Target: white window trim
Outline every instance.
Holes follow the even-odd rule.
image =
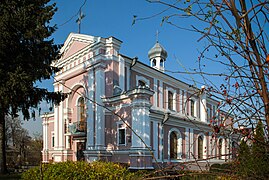
[[[223,155],[227,154],[226,153],[225,147],[226,141],[224,137],[220,136],[218,139],[217,146],[218,144],[217,148],[218,146],[217,151],[217,155],[218,155],[217,159],[219,159],[224,160],[225,158],[225,156],[219,156],[222,154]],[[222,153],[220,154],[219,149],[219,144],[221,139],[222,139],[222,143],[221,150]]]
[[[182,136],[180,131],[176,128],[173,128],[169,130],[168,135],[168,159],[169,161],[173,161],[181,160],[182,158],[183,149],[182,142]],[[170,136],[172,132],[176,132],[177,138],[177,147],[178,145],[177,152],[177,159],[173,159],[171,160],[170,155]]]
[[[136,75],[136,86],[139,86],[139,81],[141,81],[145,82],[147,88],[148,87],[150,86],[150,80],[142,76]]]
[[[167,87],[166,90],[166,97],[167,109],[169,110],[171,109],[168,109],[168,93],[169,91],[173,93],[173,106],[171,111],[176,111],[176,90],[169,87]]]
[[[127,142],[126,127],[126,125],[125,124],[121,122],[117,122],[117,145],[120,146],[125,146],[127,145],[126,141]],[[119,139],[119,131],[120,129],[124,129],[125,134],[124,132],[125,135],[124,139],[125,137],[125,143],[123,144],[118,143],[120,142]],[[119,128],[119,126],[120,126],[123,125],[123,127]]]
[[[203,159],[206,159],[207,157],[207,153],[209,150],[207,144],[206,137],[203,133],[199,133],[197,136],[196,140],[197,142],[196,153],[197,151],[197,158],[198,156],[198,152],[199,154],[198,149],[198,138],[201,136],[203,140]]]
[[[197,105],[197,99],[193,98],[191,98],[190,101],[190,116],[191,116],[196,118],[197,116],[197,108],[198,110]],[[194,103],[194,115],[192,116],[191,111],[191,101],[195,102]]]

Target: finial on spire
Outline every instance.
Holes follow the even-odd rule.
[[[158,43],[158,36],[160,32],[157,30],[156,35],[156,43]]]
[[[77,20],[76,21],[78,25],[78,33],[80,33],[81,29],[81,23],[82,19],[86,16],[82,13],[81,9],[81,7],[79,11],[79,16]]]

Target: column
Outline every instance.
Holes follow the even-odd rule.
[[[59,125],[58,127],[59,121],[59,106],[55,105],[54,106],[54,148],[55,150],[58,149],[59,141],[58,142],[59,134]],[[54,92],[58,92],[59,90],[59,83],[56,83],[54,86]]]
[[[207,109],[206,105],[207,107],[206,97],[205,86],[202,86],[201,88],[200,103],[200,114],[201,112],[200,118],[202,122],[207,122]]]
[[[189,129],[187,126],[185,129],[185,155],[186,159],[189,159],[190,158],[189,153],[190,155],[190,146],[189,142],[190,144],[189,133]]]
[[[94,81],[95,83],[94,76],[94,72],[91,68],[88,72],[88,98],[91,100],[87,100],[87,150],[93,149],[94,145],[94,118],[95,120],[94,113],[94,103],[92,102],[94,99]]]
[[[160,131],[159,137],[160,135],[159,142],[159,149],[160,153],[159,151],[160,155],[160,159],[163,163],[163,153],[164,155],[163,148],[163,135],[164,133],[163,126],[161,123],[159,126],[159,133]]]
[[[64,110],[63,112],[64,108],[63,107],[64,101],[60,102],[60,103],[58,107],[59,113],[58,117],[59,117],[58,121],[59,119],[58,129],[59,127],[58,136],[59,140],[58,145],[59,149],[64,149],[64,127],[65,121],[63,116]],[[64,81],[60,81],[59,88],[59,92],[64,92],[64,85],[62,84],[66,83]]]
[[[160,102],[160,108],[163,108],[163,83],[160,79],[160,85],[159,90],[160,98],[159,96],[160,100],[159,98]]]
[[[195,156],[194,152],[195,144],[194,139],[193,128],[189,128],[189,158],[192,159],[193,159],[193,154]]]
[[[158,123],[157,121],[153,121],[153,133],[152,131],[153,135],[153,143],[154,155],[157,160],[158,158],[158,130],[159,126],[158,128]]]
[[[119,55],[119,85],[122,91],[123,90],[125,89],[125,81],[124,77],[125,73],[125,62],[123,58]]]
[[[153,95],[154,91],[151,90],[146,88],[137,88],[132,91],[128,92],[128,95],[132,101],[132,127],[134,131],[132,134],[132,141],[131,150],[129,155],[130,159],[130,169],[153,169],[152,162],[152,156],[150,152],[151,147],[150,146],[150,136],[152,132],[150,130],[150,118],[149,116],[150,112],[149,112],[151,105],[150,101],[150,97]],[[158,130],[158,126],[157,128],[158,124],[154,124],[153,132]],[[157,138],[153,138],[155,139],[153,140],[157,142]]]
[[[150,130],[149,111],[149,107],[146,106],[142,107],[140,106],[143,104],[139,104],[133,103],[132,116],[132,127],[134,131],[135,131],[137,135],[136,136],[133,132],[132,135],[132,148],[146,148],[145,144],[143,143],[139,137],[141,137],[149,148],[150,144]]]
[[[47,116],[45,113],[43,120],[43,157],[42,161],[45,162],[49,161],[48,160],[48,153],[47,155],[48,151],[48,135],[47,137],[48,131],[48,125],[46,117]]]
[[[96,112],[95,117],[96,121],[95,122],[96,140],[95,148],[98,149],[103,149],[105,144],[104,133],[105,125],[104,121],[105,119],[104,112],[104,108],[100,106],[99,105],[102,105],[103,105],[102,98],[105,94],[105,81],[104,67],[101,63],[96,69],[95,74],[95,100],[98,104],[100,104],[95,106],[96,108]]]
[[[185,116],[188,112],[188,108],[187,105],[188,107],[187,96],[187,91],[182,90],[183,96],[182,104],[183,110],[184,111],[182,111]]]
[[[154,82],[153,87],[154,85],[154,90],[155,94],[154,92],[154,98],[153,102],[155,107],[156,107],[159,105],[157,104],[158,100],[158,87],[157,80],[158,79],[154,78]]]

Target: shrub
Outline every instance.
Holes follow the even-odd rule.
[[[62,180],[66,180],[71,179],[75,180],[84,179],[105,179],[110,180],[119,179],[137,179],[141,175],[129,172],[127,169],[118,164],[113,163],[109,162],[97,162],[89,163],[82,161],[74,162],[69,161],[65,162],[51,164],[45,164],[42,166],[43,178],[45,180],[53,179]],[[40,167],[30,169],[22,174],[22,179],[33,180],[40,179],[41,175],[40,171]]]
[[[210,172],[217,173],[215,172],[220,173],[231,173],[233,169],[233,164],[231,163],[225,163],[223,164],[212,164],[210,168]]]
[[[221,165],[219,164],[212,164],[210,167],[210,172],[219,172],[221,168]]]

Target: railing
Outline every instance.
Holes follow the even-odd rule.
[[[80,122],[75,122],[71,124],[68,125],[68,132],[72,135],[86,135],[86,130],[87,126],[86,122],[84,122],[78,121]]]

